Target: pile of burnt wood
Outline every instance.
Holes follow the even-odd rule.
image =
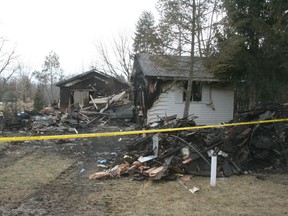
[[[242,174],[247,172],[272,171],[279,171],[287,170],[288,164],[288,142],[287,138],[288,128],[288,121],[282,121],[284,122],[257,124],[241,125],[230,127],[223,127],[182,131],[154,134],[147,134],[146,137],[139,137],[134,140],[128,145],[126,150],[118,154],[118,160],[113,168],[102,172],[102,176],[96,173],[90,176],[90,179],[98,179],[108,177],[114,177],[129,173],[134,179],[143,179],[147,178],[156,180],[161,179],[172,179],[176,178],[176,174],[186,174],[206,176],[210,176],[210,167],[211,155],[217,155],[217,176],[230,176],[234,174]],[[234,120],[234,122],[246,122],[285,118],[288,118],[288,107],[275,104],[260,106],[239,115]],[[163,121],[159,122],[157,128],[174,128],[192,126],[196,126],[193,117],[186,119],[163,119]]]
[[[12,118],[3,115],[5,114],[0,114],[0,135],[2,130],[6,132],[11,130],[12,131],[20,130],[29,132],[30,133],[40,134],[45,134],[56,135],[54,134],[81,133],[94,132],[98,126],[111,125],[115,125],[121,127],[130,127],[133,123],[133,119],[131,107],[130,105],[120,106],[116,107],[115,103],[111,109],[107,108],[106,112],[100,113],[101,112],[96,112],[94,107],[89,107],[72,111],[68,113],[64,113],[56,107],[51,106],[43,108],[41,111],[30,111],[26,110],[18,113]],[[117,112],[112,111],[115,109]]]

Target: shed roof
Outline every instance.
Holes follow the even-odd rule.
[[[88,71],[72,77],[68,79],[56,83],[56,86],[60,87],[64,86],[66,87],[71,86],[84,81],[92,78],[104,83],[108,82],[106,81],[110,79],[111,79],[122,84],[127,85],[129,85],[123,82],[122,82],[114,77],[108,75],[102,72],[93,69],[89,71]]]
[[[189,77],[189,73],[191,62],[190,56],[163,56],[165,55],[159,56],[151,55],[144,53],[136,54],[135,60],[140,68],[136,68],[136,65],[134,61],[134,65],[133,76],[136,73],[142,72],[144,76],[157,77],[161,78],[186,79]],[[218,81],[218,79],[214,77],[214,74],[210,72],[204,67],[203,62],[203,58],[195,57],[194,60],[193,80],[214,81]]]

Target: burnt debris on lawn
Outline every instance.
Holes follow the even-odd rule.
[[[115,94],[105,97],[94,99],[91,96],[91,105],[83,107],[79,104],[75,104],[71,105],[70,112],[62,112],[58,107],[52,105],[43,109],[39,112],[26,110],[18,113],[16,115],[9,113],[10,115],[5,115],[5,127],[0,121],[0,124],[4,126],[4,131],[15,131],[19,130],[28,131],[34,134],[56,134],[71,133],[94,132],[95,128],[110,124],[116,124],[117,126],[124,127],[131,126],[130,122],[133,120],[133,107],[128,99],[128,92],[124,91],[119,94]]]
[[[137,180],[147,179],[156,180],[163,179],[172,180],[183,174],[203,176],[210,176],[210,167],[211,155],[217,153],[217,176],[225,176],[238,175],[253,172],[279,172],[287,170],[288,164],[288,145],[287,140],[288,122],[257,124],[189,130],[164,133],[144,134],[129,137],[126,141],[125,148],[119,150],[114,158],[114,162],[104,166],[104,170],[90,175],[89,179],[98,179],[113,178],[127,175]],[[9,118],[4,130],[21,129],[32,135],[43,134],[91,133],[99,131],[106,125],[114,125],[117,130],[125,128],[131,130],[136,128],[133,122],[133,111],[131,104],[127,103],[124,92],[104,100],[92,100],[93,105],[88,107],[78,107],[69,113],[64,113],[54,107],[48,107],[39,112],[26,111],[18,115],[18,122],[9,124]],[[288,107],[283,105],[271,104],[264,106],[260,106],[236,116],[232,122],[245,122],[284,118],[288,117]],[[178,128],[196,126],[195,119],[194,115],[180,119],[175,116],[169,116],[144,128],[146,129]]]
[[[118,177],[122,175],[128,175],[137,180],[147,179],[156,180],[163,179],[172,180],[177,178],[177,175],[181,175],[185,174],[203,176],[210,176],[210,155],[217,153],[217,176],[221,176],[228,177],[232,175],[238,175],[253,172],[276,172],[287,171],[288,159],[288,145],[287,140],[288,122],[274,123],[256,124],[195,130],[164,133],[141,135],[134,139],[131,143],[126,145],[126,149],[119,153],[113,167],[97,173],[90,175],[89,179],[101,179],[105,178]],[[270,105],[261,106],[236,116],[233,122],[243,122],[284,118],[288,117],[288,107],[275,104]],[[192,126],[196,126],[193,117],[178,119],[174,116],[162,120],[152,125],[155,128],[174,128]]]

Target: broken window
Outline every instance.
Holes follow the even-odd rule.
[[[192,91],[190,101],[198,102],[202,101],[202,83],[200,82],[193,81],[192,84]],[[186,92],[188,84],[188,81],[185,81],[184,83],[183,100],[184,101],[186,101]]]

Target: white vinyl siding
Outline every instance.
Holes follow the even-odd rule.
[[[224,88],[211,88],[207,85],[203,85],[202,94],[202,102],[191,102],[190,105],[189,114],[193,114],[199,117],[194,121],[199,125],[215,124],[228,121],[232,119],[233,117],[234,91]],[[147,123],[152,123],[152,122],[160,120],[160,117],[170,116],[176,114],[178,118],[182,118],[185,104],[183,100],[183,91],[175,86],[159,96],[158,100],[154,102],[153,106],[148,110],[147,115]]]

